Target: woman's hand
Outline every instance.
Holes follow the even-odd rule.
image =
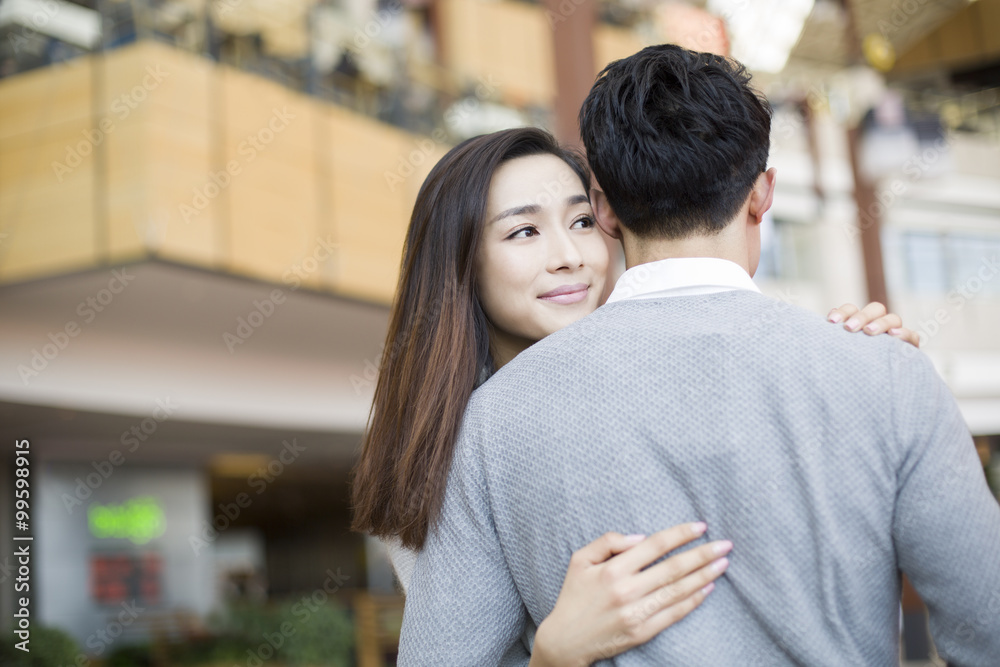
[[[648,536],[608,533],[573,553],[559,597],[551,614],[538,626],[529,667],[551,666],[584,667],[596,661],[614,656],[647,641],[694,610],[714,588],[714,582],[730,564],[723,556],[732,549],[732,543],[725,541],[711,542],[675,555],[647,569],[643,569],[664,555],[704,534],[706,524],[698,522],[680,525]]]
[[[828,321],[835,323],[844,322],[844,328],[852,332],[864,331],[867,335],[878,335],[887,333],[919,348],[920,343],[919,336],[916,332],[902,326],[902,321],[899,315],[892,313],[887,313],[885,306],[878,302],[872,302],[860,310],[854,304],[845,304],[830,311],[828,315]]]

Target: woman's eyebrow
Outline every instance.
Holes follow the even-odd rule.
[[[505,218],[522,215],[539,213],[540,209],[540,206],[536,204],[530,204],[517,207],[513,207],[501,212],[490,221],[490,223],[494,223]]]
[[[514,216],[536,214],[542,209],[538,204],[529,204],[527,205],[513,207],[505,210],[496,215],[490,222],[491,224],[506,218]],[[590,204],[589,196],[583,194],[578,194],[566,198],[566,205],[571,206],[581,204]]]

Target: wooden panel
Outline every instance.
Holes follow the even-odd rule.
[[[117,126],[107,137],[105,190],[107,218],[104,222],[107,230],[108,251],[114,260],[122,260],[145,252],[146,225],[150,222],[148,217],[149,195],[149,148],[147,125],[135,121]]]
[[[982,45],[979,38],[980,26],[973,26],[973,7],[971,6],[955,14],[940,30],[940,44],[946,63],[958,63],[967,62],[975,59],[982,49]]]
[[[606,25],[600,25],[595,29],[594,43],[595,72],[599,73],[606,66],[612,62],[633,55],[645,46],[642,40],[634,31]]]
[[[320,235],[316,129],[321,103],[288,90],[273,82],[225,68],[222,77],[224,119],[222,125],[223,163],[236,162],[239,171],[223,194],[227,199],[228,210],[229,266],[236,271],[280,282],[287,272],[313,251]],[[321,277],[315,271],[305,284],[318,285]]]
[[[974,18],[979,27],[985,53],[989,56],[1000,56],[1000,0],[980,0],[970,8],[978,15]]]
[[[140,243],[161,256],[178,261],[185,261],[211,268],[221,264],[220,227],[222,223],[216,181],[225,182],[225,178],[212,169],[211,107],[210,93],[213,82],[217,81],[214,64],[205,59],[156,42],[142,42],[131,47],[132,77],[138,76],[137,65],[141,65],[142,85],[150,88],[141,116],[142,180],[137,186],[144,196],[137,199],[143,207],[130,222],[113,215],[110,226],[113,249],[127,240]]]
[[[0,281],[7,282],[84,267],[96,261],[93,184],[94,162],[86,156],[57,174],[52,167],[54,162],[63,160],[67,150],[80,141],[81,133],[88,127],[85,118],[48,127],[44,134],[32,133],[39,141],[26,142],[18,137],[0,140],[0,231],[4,235],[0,240]]]
[[[211,140],[208,120],[170,109],[156,109],[155,121],[148,125],[150,193],[146,218],[143,222],[146,245],[162,256],[212,268],[222,264],[223,251],[220,241],[224,219],[221,214],[222,202],[219,197],[232,182],[233,177],[226,172],[224,166],[215,169],[211,159]]]
[[[440,4],[447,43],[445,53],[447,67],[461,79],[470,83],[489,81],[498,84],[499,95],[506,103],[519,107],[531,104],[550,105],[555,95],[555,78],[552,33],[542,8],[509,1],[487,2],[480,0],[443,0]]]
[[[102,222],[106,229],[108,252],[115,261],[122,261],[145,253],[149,229],[153,222],[149,215],[150,154],[148,126],[156,100],[176,77],[156,61],[142,42],[107,53],[100,62],[103,69],[96,107],[98,116],[94,124],[106,134],[104,193],[107,218]]]
[[[924,37],[902,54],[897,63],[894,71],[905,72],[943,65],[954,67],[972,66],[988,62],[1000,54],[1000,31],[995,30],[1000,23],[1000,0],[979,0],[952,15],[945,23]]]
[[[938,58],[937,53],[931,48],[931,42],[929,38],[925,38],[916,43],[913,47],[899,57],[894,67],[894,71],[903,72],[915,69],[921,69],[932,63],[936,62]]]
[[[172,109],[200,118],[208,118],[210,111],[209,93],[215,81],[216,64],[201,56],[179,50],[158,42],[142,42],[137,45],[136,55],[153,73],[163,77],[151,94],[149,99],[155,106]]]
[[[44,132],[45,127],[61,124],[68,121],[83,121],[91,116],[91,58],[81,58],[20,74],[0,80],[0,118],[4,119],[0,125],[0,138]]]
[[[0,81],[0,108],[10,109],[15,125],[4,123],[0,143],[0,233],[0,281],[64,271],[97,263],[107,243],[112,261],[139,256],[150,250],[180,261],[284,283],[291,269],[313,267],[304,284],[388,304],[393,297],[408,217],[424,177],[449,147],[288,90],[271,81],[218,66],[158,44],[138,44],[108,53],[100,62],[96,101],[88,97],[79,82],[87,67],[41,69],[39,78]],[[60,101],[59,122],[29,123],[55,94]],[[309,258],[322,259],[331,243],[337,245],[333,257],[314,266]],[[10,105],[19,94],[37,106]],[[76,153],[66,170],[52,169]],[[95,168],[104,165],[103,179],[95,179]],[[67,72],[76,72],[77,83],[67,80]],[[226,173],[229,161],[239,173]],[[95,143],[103,156],[95,161]]]
[[[416,137],[338,108],[330,108],[331,177],[329,192],[334,239],[339,243],[334,287],[341,292],[386,303],[391,301],[396,284],[405,231],[410,211],[407,205],[412,187],[419,187],[420,176],[400,168],[415,145]],[[386,175],[403,173],[401,183]]]

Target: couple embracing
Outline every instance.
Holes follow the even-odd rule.
[[[1000,666],[1000,507],[989,490],[957,403],[897,317],[878,305],[835,309],[827,320],[763,296],[751,279],[759,262],[761,218],[771,205],[776,173],[767,167],[771,113],[740,65],[724,58],[664,44],[613,63],[602,72],[579,112],[588,164],[537,129],[510,130],[468,140],[450,151],[426,177],[412,216],[368,431],[354,481],[355,527],[384,538],[406,595],[399,665],[589,665],[605,659],[619,665],[898,666],[900,575],[905,572],[929,608],[931,634],[951,665]],[[600,303],[609,258],[602,232],[622,241],[627,267],[605,304]]]

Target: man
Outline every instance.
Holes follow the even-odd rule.
[[[700,609],[645,644],[614,658],[618,665],[807,665],[898,665],[900,570],[908,576],[929,607],[931,631],[940,653],[954,665],[1000,665],[1000,507],[987,488],[970,436],[953,398],[922,353],[892,337],[856,338],[814,315],[762,296],[751,280],[759,259],[759,222],[772,201],[775,173],[766,169],[771,109],[750,87],[746,70],[725,58],[659,45],[612,64],[602,73],[581,110],[581,132],[599,188],[591,197],[600,227],[623,242],[628,267],[605,307],[539,342],[502,368],[471,400],[456,449],[443,511],[420,556],[408,595],[400,652],[401,665],[494,665],[514,657],[527,614],[539,624],[554,607],[571,552],[608,530],[648,534],[683,521],[707,521],[707,540],[725,538],[734,543],[729,570]]]

